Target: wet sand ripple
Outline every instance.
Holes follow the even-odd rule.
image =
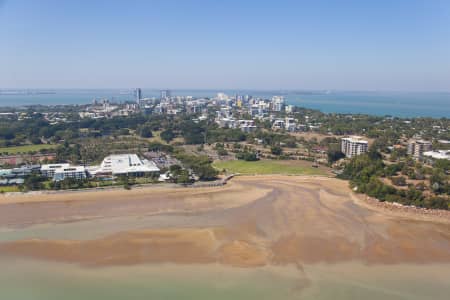
[[[121,200],[122,194],[112,199],[99,198],[100,194],[89,195],[87,200],[67,199],[36,202],[12,203],[0,205],[0,226],[19,226],[23,223],[37,223],[78,216],[100,215],[105,218],[121,215],[163,215],[169,212],[175,215],[189,212],[194,217],[215,219],[220,226],[214,227],[191,225],[188,218],[183,224],[172,227],[125,231],[90,240],[62,240],[32,239],[0,243],[0,254],[76,263],[89,266],[120,265],[167,262],[184,264],[197,263],[219,263],[239,267],[255,267],[273,264],[333,263],[356,260],[368,263],[419,263],[450,262],[450,224],[393,217],[357,204],[345,182],[334,179],[273,176],[275,177],[242,177],[234,179],[227,187],[221,188],[171,192],[163,191],[139,192]],[[13,216],[3,219],[10,212]]]

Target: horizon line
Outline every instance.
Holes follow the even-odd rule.
[[[303,88],[178,88],[172,88],[142,87],[136,86],[134,87],[20,87],[0,87],[0,91],[4,90],[7,91],[15,91],[38,90],[133,90],[139,88],[145,90],[149,90],[160,91],[164,90],[177,91],[249,91],[257,91],[273,92],[277,91],[282,92],[299,92],[303,91],[314,92],[325,92],[323,91],[332,92],[388,92],[411,93],[450,93],[450,90],[415,90],[393,89],[331,89],[323,88],[319,89]]]

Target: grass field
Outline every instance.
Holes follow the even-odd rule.
[[[293,175],[325,175],[327,174],[325,170],[317,168],[313,168],[309,162],[299,161],[287,161],[265,160],[251,162],[239,160],[233,160],[231,161],[220,161],[214,162],[213,166],[217,169],[221,171],[225,168],[230,173],[237,173],[249,175],[257,174],[260,175],[274,174]]]
[[[17,186],[0,186],[0,193],[13,192],[18,192],[19,190]]]
[[[0,147],[0,153],[16,154],[19,153],[27,153],[31,151],[35,151],[37,152],[43,149],[52,149],[57,147],[59,145],[40,144],[42,145],[26,145],[22,146],[4,147]]]

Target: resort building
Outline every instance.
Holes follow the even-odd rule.
[[[145,160],[147,159],[142,160],[135,154],[121,154],[117,155],[106,156],[99,167],[92,167],[89,171],[91,175],[97,176],[102,175],[111,175],[115,176],[119,175],[123,175],[142,176],[146,174],[153,173],[159,173],[160,170],[153,161]]]
[[[78,180],[87,179],[86,170],[84,166],[69,166],[68,168],[64,168],[56,169],[53,177],[53,181],[61,181],[67,178],[70,178]]]
[[[408,144],[407,150],[407,154],[412,156],[416,159],[418,159],[422,158],[424,152],[427,152],[432,150],[432,144],[430,141],[420,140],[410,140]]]
[[[56,171],[62,169],[71,167],[69,166],[71,165],[67,163],[64,163],[60,164],[45,164],[41,166],[41,170],[40,171],[42,175],[43,176],[49,178],[53,178],[55,174]]]
[[[87,178],[86,170],[84,166],[71,166],[67,163],[61,164],[50,164],[42,165],[40,171],[43,177],[52,178],[53,181],[61,181],[67,178],[71,178],[75,179],[80,180]]]
[[[341,149],[342,153],[344,153],[347,158],[351,158],[358,155],[365,153],[368,151],[368,141],[362,139],[362,137],[356,136],[346,138],[342,138],[341,143]]]

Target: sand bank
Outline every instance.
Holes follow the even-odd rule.
[[[74,263],[90,266],[121,265],[148,263],[217,263],[239,267],[255,267],[275,265],[348,262],[355,260],[370,264],[427,263],[450,262],[450,224],[397,217],[356,202],[345,181],[321,177],[259,176],[236,178],[225,187],[198,189],[143,189],[128,191],[89,192],[51,195],[40,195],[38,199],[25,197],[0,205],[0,226],[5,227],[23,226],[27,224],[53,223],[84,220],[91,218],[112,218],[125,215],[167,218],[164,228],[149,228],[137,230],[127,230],[88,240],[67,239],[59,240],[39,238],[0,243],[0,256],[9,255]],[[213,219],[215,227],[209,226]]]

